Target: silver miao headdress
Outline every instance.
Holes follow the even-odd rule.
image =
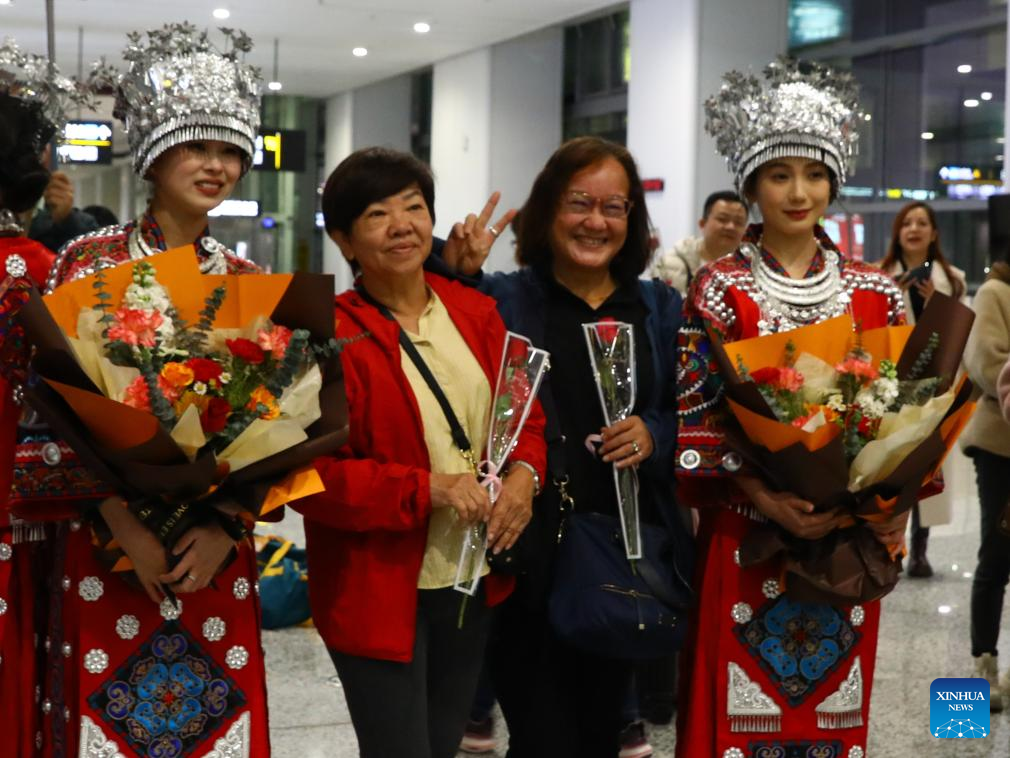
[[[821,160],[834,172],[839,185],[843,185],[857,152],[858,84],[851,75],[816,63],[781,58],[764,68],[764,83],[753,75],[732,71],[724,75],[721,90],[705,102],[705,130],[716,139],[718,152],[725,157],[739,192],[750,174],[766,161],[786,157],[800,157]]]
[[[257,69],[240,58],[253,47],[250,38],[243,32],[222,28],[228,47],[223,53],[213,45],[205,32],[199,32],[192,24],[169,24],[160,29],[146,31],[146,41],[138,31],[128,35],[129,44],[122,55],[130,67],[120,78],[115,113],[124,123],[129,138],[135,172],[143,178],[157,157],[173,146],[195,140],[217,140],[235,145],[247,155],[246,168],[250,164],[260,123],[261,78]]]
[[[8,37],[0,45],[0,93],[18,98],[27,107],[38,111],[38,127],[26,147],[36,153],[41,153],[53,133],[61,131],[71,107],[89,107],[93,105],[92,92],[89,86],[61,75],[55,65],[51,75],[47,58],[22,51],[13,39]]]

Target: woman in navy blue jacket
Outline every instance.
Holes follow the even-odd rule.
[[[648,218],[642,186],[633,159],[624,147],[596,138],[579,138],[563,144],[545,164],[516,220],[519,272],[480,274],[480,260],[445,261],[497,300],[505,326],[551,352],[551,370],[539,393],[547,422],[549,480],[535,504],[537,516],[520,543],[524,571],[515,595],[502,607],[488,653],[487,666],[509,727],[509,757],[554,756],[615,757],[622,723],[622,707],[632,674],[631,662],[585,654],[558,640],[548,624],[547,609],[559,523],[559,497],[554,480],[567,476],[575,510],[618,515],[611,466],[639,468],[641,519],[670,528],[682,548],[681,576],[691,576],[691,538],[674,501],[674,451],[676,447],[676,348],[681,306],[680,295],[658,280],[639,280],[650,259]],[[638,398],[630,418],[605,428],[581,323],[610,319],[633,324],[635,332]],[[594,454],[584,444],[591,434],[602,434],[603,442]],[[502,229],[491,226],[488,231],[496,237]]]

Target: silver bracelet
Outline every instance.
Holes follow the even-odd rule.
[[[540,495],[541,490],[541,482],[540,477],[534,466],[523,460],[514,460],[509,465],[509,472],[513,467],[518,466],[527,469],[532,475],[534,482],[534,496]]]

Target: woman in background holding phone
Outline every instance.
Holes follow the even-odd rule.
[[[937,292],[963,300],[967,292],[965,272],[949,263],[941,250],[935,212],[927,203],[913,202],[903,207],[893,221],[891,240],[886,256],[880,263],[881,268],[893,277],[904,294],[906,316],[910,325],[915,323],[933,294]],[[932,576],[933,571],[926,557],[930,525],[945,523],[950,520],[950,481],[946,492],[922,501],[914,507],[912,518],[912,532],[908,576],[924,578]]]

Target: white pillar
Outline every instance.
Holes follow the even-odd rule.
[[[788,0],[766,0],[759,4],[749,4],[745,20],[738,0],[631,0],[631,76],[628,103],[628,146],[636,160],[643,178],[662,178],[666,189],[647,195],[650,215],[666,248],[684,236],[696,234],[702,203],[711,191],[732,188],[732,179],[722,158],[714,153],[714,141],[704,133],[703,100],[718,90],[723,73],[734,68],[759,72],[770,61],[786,50]]]
[[[561,142],[563,111],[563,27],[557,26],[496,45],[492,49],[491,91],[490,190],[500,190],[502,197],[491,223],[510,207],[519,208],[528,196],[536,175]],[[513,243],[514,237],[510,227],[498,239],[485,266],[489,270],[512,270],[516,267]],[[475,197],[472,202],[483,202],[483,198]]]
[[[1004,124],[1003,135],[1004,139],[1003,152],[1004,157],[1003,164],[1003,171],[1004,187],[1007,192],[1010,192],[1010,144],[1005,139],[1008,132],[1010,132],[1010,12],[1008,12],[1007,23],[1007,40],[1005,82],[1004,96],[1005,108]]]
[[[631,71],[628,95],[628,147],[635,159],[642,177],[662,179],[666,185],[662,191],[649,193],[647,201],[652,222],[658,228],[662,244],[667,247],[689,230],[694,216],[696,158],[698,150],[697,128],[699,49],[700,0],[632,0],[630,8]]]
[[[436,235],[446,236],[454,222],[461,220],[469,213],[479,209],[490,192],[491,138],[491,49],[486,47],[435,64],[433,74],[431,160],[436,183]]]
[[[352,146],[354,150],[371,146],[382,146],[406,152],[411,151],[411,75],[404,75],[385,80],[353,91],[352,124]]]
[[[326,104],[326,133],[324,151],[324,160],[326,168],[326,176],[346,157],[352,152],[353,116],[352,92],[345,92],[330,98]],[[326,236],[324,231],[323,254],[323,272],[335,274],[335,292],[341,292],[351,287],[353,280],[349,267],[343,258],[336,244]]]

